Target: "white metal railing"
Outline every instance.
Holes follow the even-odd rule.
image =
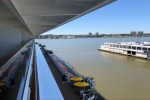
[[[81,96],[82,94],[83,99],[81,100],[96,100],[98,95],[96,91],[93,89],[89,89],[85,91],[83,89],[80,94]]]
[[[6,62],[8,63],[6,63],[2,66],[0,68],[0,77],[3,73],[4,72],[8,69],[8,68],[10,64],[14,61],[15,61],[15,60],[24,49],[32,42],[32,40],[30,41],[23,47],[14,55]]]
[[[11,57],[0,69],[1,73],[0,74],[1,76],[9,67],[10,69],[10,64],[11,64],[17,59],[22,59],[21,56],[22,53],[24,52],[28,52],[28,49],[29,51],[29,53],[30,53],[27,59],[28,59],[28,63],[25,67],[25,72],[28,72],[23,75],[24,77],[20,78],[22,79],[20,84],[19,85],[20,88],[19,88],[17,92],[18,92],[16,99],[19,100],[23,99],[23,100],[27,99],[26,100],[30,98],[29,94],[30,96],[29,88],[27,87],[29,87],[31,72],[32,74],[32,69],[33,53],[34,48],[33,46],[33,42],[34,44],[33,40],[29,40],[31,41],[27,41],[29,42],[23,46],[19,51],[18,49],[18,52]],[[21,65],[18,66],[21,67]],[[31,49],[30,51],[29,49]],[[21,61],[20,63],[22,63]]]
[[[49,67],[39,46],[37,44],[36,46],[36,51],[37,67],[37,74],[38,78],[39,94],[39,99],[42,100],[64,100],[64,99],[56,82]]]
[[[32,68],[33,58],[34,46],[30,47],[32,48],[30,59],[29,65],[27,73],[27,77],[26,80],[23,94],[22,99],[23,100],[30,100],[31,88],[30,90],[29,84],[30,86],[30,81],[32,73]]]

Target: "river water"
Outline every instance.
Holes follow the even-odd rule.
[[[100,51],[97,50],[102,43],[107,42],[113,42],[134,41],[150,41],[150,38],[90,38],[86,39],[37,39],[36,41],[40,43],[45,44],[47,49],[53,50],[56,55],[57,55],[65,61],[71,63],[69,64],[73,65],[76,70],[83,75],[88,76],[92,76],[96,82],[96,88],[104,98],[109,99],[117,100],[124,99],[137,99],[139,100],[148,99],[150,100],[150,60],[148,60],[137,58],[126,56],[111,53]]]

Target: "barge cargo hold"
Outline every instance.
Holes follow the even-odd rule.
[[[150,59],[150,42],[117,42],[115,43],[104,43],[103,46],[102,44],[98,50],[105,51],[109,52],[116,53],[124,55],[137,57],[146,59]]]

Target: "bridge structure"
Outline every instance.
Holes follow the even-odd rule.
[[[0,98],[4,99],[9,99],[9,98],[21,100],[22,99],[42,99],[43,95],[41,94],[46,94],[46,90],[41,92],[41,88],[43,80],[41,76],[40,68],[42,67],[46,70],[48,68],[46,63],[43,67],[39,62],[45,59],[39,60],[38,56],[36,52],[40,52],[38,47],[35,46],[34,37],[45,32],[56,28],[75,19],[84,15],[88,13],[115,1],[116,0],[0,0],[0,93],[1,91]],[[65,99],[59,89],[61,89],[57,86],[57,82],[53,81],[53,85],[56,87],[52,90],[56,90],[59,96],[55,96],[59,98]],[[51,71],[47,71],[47,77],[52,77],[48,80],[55,80],[52,76]],[[50,95],[49,97],[53,98],[54,97]],[[5,93],[2,93],[4,89]],[[50,89],[48,92],[51,93]],[[49,85],[45,87],[50,87]]]

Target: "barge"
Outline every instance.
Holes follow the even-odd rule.
[[[63,60],[53,53],[53,51],[45,49],[45,45],[43,45],[39,44],[39,47],[40,45],[42,51],[47,55],[48,59],[53,62],[55,66],[59,71],[62,76],[62,82],[67,85],[74,90],[75,93],[79,95],[82,100],[104,100],[104,98],[99,94],[95,88],[96,85],[94,79],[93,81],[93,77],[87,77],[82,75],[75,70],[73,66],[72,66],[68,63]]]
[[[115,43],[104,43],[103,46],[102,44],[98,50],[105,51],[109,52],[116,53],[124,55],[137,57],[146,59],[150,59],[150,42],[117,42]]]

